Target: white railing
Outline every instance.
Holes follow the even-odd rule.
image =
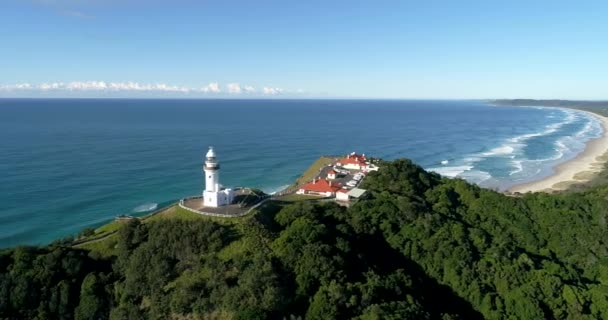
[[[178,204],[180,208],[184,209],[191,212],[203,215],[218,217],[227,218],[231,218],[240,217],[244,216],[248,214],[253,210],[260,206],[271,198],[266,198],[253,206],[247,210],[243,212],[235,214],[225,214],[209,212],[201,211],[187,207],[184,203],[186,200],[197,199],[203,198],[200,196],[194,196],[192,197],[188,197],[180,200]]]

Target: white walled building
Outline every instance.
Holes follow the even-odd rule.
[[[203,202],[205,207],[217,207],[231,204],[234,199],[234,193],[232,189],[221,188],[219,181],[219,173],[220,165],[216,158],[216,155],[213,147],[209,147],[204,165],[205,183],[205,189],[203,192]]]
[[[348,191],[350,190],[345,189],[341,189],[336,192],[336,200],[341,201],[349,201]]]
[[[354,152],[350,154],[345,158],[338,160],[337,165],[341,166],[346,169],[361,170],[366,170],[368,166],[369,165],[365,162],[367,161],[365,155],[359,155]]]
[[[327,173],[327,179],[333,180],[337,178],[337,173],[332,169],[330,169]]]
[[[367,191],[364,189],[356,188],[354,188],[350,190],[343,189],[339,190],[336,194],[336,200],[341,201],[347,202],[353,199],[359,199],[362,197],[364,197]]]

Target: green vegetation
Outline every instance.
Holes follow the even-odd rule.
[[[116,255],[116,249],[119,239],[115,234],[108,234],[107,236],[98,240],[91,240],[74,246],[75,248],[88,250],[89,251],[94,252],[101,257],[108,258]]]
[[[202,217],[201,215],[184,209],[176,205],[174,205],[156,214],[146,218],[143,222],[147,222],[163,220],[169,219],[192,220],[196,220]]]
[[[143,223],[137,220],[129,221],[114,234],[113,254],[101,254],[104,241],[92,243],[87,249],[68,247],[62,241],[43,248],[23,247],[0,251],[0,318],[55,319],[460,319],[608,319],[608,245],[606,241],[608,205],[608,185],[599,185],[583,192],[556,194],[530,194],[514,197],[479,188],[462,180],[446,179],[423,170],[406,159],[382,164],[380,171],[369,174],[361,186],[371,192],[370,197],[345,208],[330,202],[302,201],[267,202],[253,215],[227,223],[211,218],[192,219],[174,207],[170,213]]]
[[[102,226],[94,230],[94,235],[98,235],[103,234],[115,232],[120,229],[120,227],[127,221],[125,220],[115,220]]]

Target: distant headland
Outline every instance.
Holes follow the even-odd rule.
[[[488,102],[495,105],[516,106],[534,106],[557,107],[569,108],[590,111],[604,116],[608,116],[608,101],[596,101],[574,100],[546,99],[548,100],[538,99],[498,99],[496,100],[489,100]]]

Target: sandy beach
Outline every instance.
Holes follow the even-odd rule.
[[[554,174],[543,179],[511,187],[508,191],[521,193],[532,192],[549,192],[563,190],[567,189],[570,185],[585,182],[591,180],[595,175],[603,169],[605,164],[608,159],[608,118],[591,112],[583,111],[595,117],[600,120],[603,128],[603,133],[602,137],[591,140],[587,143],[585,150],[574,158],[553,168]]]

